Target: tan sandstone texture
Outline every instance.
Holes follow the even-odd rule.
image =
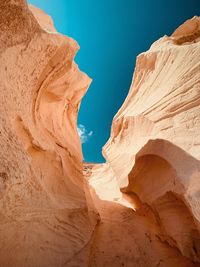
[[[74,57],[79,47],[75,41],[56,32],[51,18],[42,11],[32,6],[28,6],[25,0],[0,0],[0,180],[0,267],[183,267],[200,266],[200,102],[200,20],[197,16],[186,22],[175,31],[171,37],[165,36],[153,44],[149,51],[138,56],[135,73],[130,91],[125,102],[113,120],[111,136],[103,150],[106,160],[106,164],[82,164],[82,156],[81,145],[76,126],[77,115],[81,100],[91,81],[89,77],[80,71],[74,61]]]
[[[88,213],[83,181],[81,144],[76,127],[76,120],[80,101],[90,83],[90,79],[79,70],[73,59],[79,47],[74,40],[56,33],[50,18],[41,11],[31,7],[29,9],[25,1],[3,0],[0,5],[0,134],[0,267],[29,267],[71,266],[67,264],[88,244],[92,236],[95,219],[92,212]],[[81,262],[76,265],[81,267]],[[34,15],[29,10],[33,10]]]

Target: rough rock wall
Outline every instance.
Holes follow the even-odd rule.
[[[90,240],[93,230],[93,223],[88,212],[84,188],[82,169],[82,156],[81,145],[77,131],[76,122],[80,101],[90,83],[90,79],[79,70],[73,59],[79,47],[74,40],[56,33],[50,18],[41,11],[31,6],[32,14],[25,1],[2,0],[0,6],[0,134],[0,267],[24,267],[67,266],[67,262],[71,260]]]
[[[105,181],[117,182],[123,194],[120,201],[127,200],[135,210],[135,221],[131,223],[135,228],[136,233],[129,239],[129,244],[136,244],[140,252],[144,254],[134,266],[189,266],[194,263],[199,267],[200,259],[200,162],[200,62],[200,18],[196,17],[183,23],[170,37],[165,36],[153,44],[150,50],[138,56],[132,84],[126,100],[114,118],[110,138],[104,147],[103,152],[107,162],[104,166],[95,167],[91,174],[91,179],[90,183],[95,189],[100,198],[105,199],[104,192],[99,190],[98,177],[106,177],[100,182],[102,188]],[[143,222],[135,223],[139,216],[145,216],[144,223],[150,222],[148,218],[151,214],[151,225],[144,230],[147,238],[154,249],[150,253],[149,246],[145,246],[146,239],[142,240],[142,233],[138,238],[137,234],[143,226]],[[170,248],[177,252],[176,257],[170,256]],[[156,241],[165,246],[165,254],[163,248],[155,246]]]
[[[116,173],[121,169],[121,165],[127,166],[127,168],[123,168],[124,172],[119,171],[120,176],[124,177],[128,174],[134,164],[134,159],[139,150],[151,139],[163,139],[168,141],[179,147],[197,159],[200,159],[200,152],[199,148],[200,142],[199,128],[200,124],[199,115],[200,111],[199,104],[199,98],[200,66],[199,62],[200,44],[199,28],[200,22],[198,17],[194,17],[175,31],[171,37],[165,36],[157,41],[151,46],[150,50],[141,54],[137,57],[136,66],[132,83],[128,96],[124,103],[116,115],[113,122],[111,136],[103,150],[105,157],[111,164]],[[122,187],[124,182],[122,180]]]

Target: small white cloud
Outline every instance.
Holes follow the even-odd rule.
[[[93,131],[88,132],[86,128],[83,124],[79,124],[77,127],[78,133],[80,137],[81,141],[81,143],[86,143],[93,134]]]
[[[92,136],[93,135],[93,131],[90,131],[88,134],[88,136]]]

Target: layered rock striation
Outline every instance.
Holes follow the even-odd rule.
[[[76,122],[80,101],[91,81],[87,76],[79,70],[73,59],[79,47],[75,41],[56,32],[50,18],[41,11],[33,7],[29,7],[25,1],[2,0],[0,4],[0,92],[1,96],[0,103],[0,142],[1,146],[0,153],[0,266],[4,267],[15,266],[27,267],[64,266],[75,257],[90,240],[94,226],[93,220],[88,212],[83,180],[81,143],[77,131]]]
[[[200,203],[200,164],[199,160],[200,130],[200,19],[196,17],[187,21],[169,37],[165,36],[153,44],[150,50],[138,56],[132,84],[127,99],[113,120],[111,136],[103,150],[106,160],[106,164],[82,164],[83,158],[76,123],[80,102],[91,81],[89,77],[81,72],[74,61],[74,57],[79,47],[75,41],[70,38],[57,33],[51,18],[40,10],[32,6],[28,6],[25,0],[3,0],[0,4],[0,140],[1,147],[0,154],[0,267],[100,267],[104,266],[177,267],[187,267],[200,266]]]
[[[144,245],[144,241],[135,242],[146,255],[150,253],[143,263],[134,266],[188,266],[200,263],[200,234],[199,230],[200,216],[200,156],[199,152],[200,138],[200,61],[200,20],[197,16],[183,23],[170,37],[165,36],[153,44],[149,51],[142,53],[137,57],[136,66],[132,83],[129,93],[124,103],[114,118],[111,131],[111,136],[103,149],[103,153],[107,161],[106,167],[99,169],[98,177],[102,174],[108,177],[112,177],[118,184],[125,199],[132,205],[136,212],[148,217],[149,212],[154,220],[146,232],[152,246],[158,241],[178,253],[175,257],[167,256],[167,252],[163,254],[159,248],[155,254],[161,258],[158,265],[154,261],[153,256]],[[112,175],[104,173],[105,168],[112,170]],[[177,255],[182,258],[183,262],[177,262]],[[137,225],[135,230],[139,231],[142,226]],[[142,212],[145,206],[148,212]],[[95,181],[95,174],[91,181]]]

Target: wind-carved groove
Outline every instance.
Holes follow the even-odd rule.
[[[20,116],[16,116],[18,117],[15,120],[15,125],[16,133],[20,141],[21,141],[24,148],[24,149],[28,151],[32,149],[39,150],[37,151],[44,150],[38,145],[36,145],[36,142],[31,134],[31,133],[28,128],[26,128],[24,123],[21,117]]]
[[[146,203],[149,207],[154,215],[161,232],[156,234],[159,240],[178,250],[181,255],[195,262],[200,262],[200,240],[199,223],[194,216],[191,210],[190,201],[184,194],[185,187],[183,178],[178,176],[178,174],[174,168],[164,159],[160,157],[158,151],[163,151],[163,154],[167,155],[167,151],[164,151],[162,145],[162,150],[156,150],[158,155],[154,154],[153,143],[156,144],[156,141],[152,141],[152,144],[147,144],[138,154],[135,165],[129,175],[129,183],[128,187],[122,189],[122,191],[127,197],[125,198],[132,199],[133,204],[136,200],[136,195],[140,202],[141,203],[136,205],[139,213],[141,208]],[[171,146],[171,148],[174,152],[179,153],[179,158],[188,157],[188,168],[197,164],[200,169],[200,163],[188,156],[178,148]],[[176,164],[180,164],[178,158]]]

